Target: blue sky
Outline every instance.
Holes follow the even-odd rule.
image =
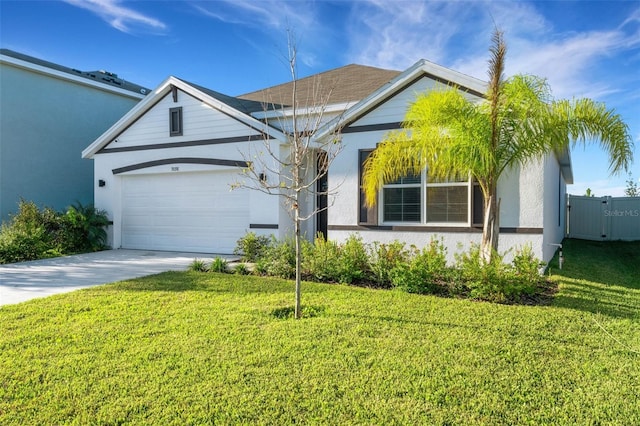
[[[286,31],[289,27],[296,35],[301,77],[352,63],[403,70],[422,58],[485,80],[491,33],[496,25],[504,30],[508,45],[507,74],[528,73],[547,78],[556,98],[589,97],[616,109],[628,124],[636,146],[632,174],[637,181],[640,177],[640,1],[387,1],[383,0],[323,1],[217,0],[213,1],[25,0],[0,0],[0,46],[66,66],[86,71],[104,69],[134,83],[154,88],[170,74],[230,95],[237,95],[290,80],[284,58],[286,50]],[[594,144],[572,150],[575,184],[569,187],[570,193],[583,194],[588,186],[597,195],[622,195],[628,175],[609,177],[607,156]]]

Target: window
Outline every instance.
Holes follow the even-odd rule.
[[[426,201],[427,222],[452,223],[468,223],[469,185],[468,180],[457,179],[449,181],[443,181],[437,182],[429,179],[426,186]]]
[[[170,136],[182,136],[183,132],[182,107],[178,107],[174,108],[170,108],[169,113],[170,111]]]
[[[394,182],[388,184],[383,187],[383,220],[386,222],[421,222],[421,187],[422,177],[418,175],[401,178]]]
[[[461,178],[439,181],[429,178],[427,170],[420,175],[406,176],[383,186],[377,206],[373,208],[365,205],[362,187],[362,179],[363,165],[372,150],[359,150],[359,156],[360,194],[358,224],[366,225],[399,224],[473,226],[481,225],[483,220],[483,202],[482,193],[478,184],[467,178]],[[378,214],[382,217],[378,223]]]

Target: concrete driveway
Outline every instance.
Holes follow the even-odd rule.
[[[185,270],[195,258],[209,260],[216,256],[212,254],[167,252],[119,249],[20,263],[0,265],[0,305],[20,303],[32,299],[72,291],[83,288],[154,274],[171,270]]]

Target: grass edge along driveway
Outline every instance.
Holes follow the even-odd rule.
[[[229,275],[171,272],[0,308],[0,424],[318,424],[640,424],[640,281],[638,274],[640,243],[594,243],[568,240],[565,244],[565,269],[550,268],[560,287],[552,306],[511,306],[336,285],[304,283],[303,302],[314,316],[298,321],[279,318],[278,313],[292,305],[293,284],[284,280]]]

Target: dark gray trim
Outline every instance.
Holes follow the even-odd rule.
[[[251,229],[278,229],[280,225],[276,224],[250,224],[249,227]]]
[[[202,164],[244,168],[248,167],[249,163],[245,161],[228,160],[222,159],[198,158],[189,158],[187,157],[183,158],[170,158],[135,164],[111,170],[115,175],[131,171],[163,165],[183,163],[184,164]]]
[[[386,123],[367,125],[353,126],[349,126],[343,129],[341,133],[350,133],[369,132],[374,131],[393,130],[397,130],[402,128],[402,122],[394,122],[392,123]]]
[[[98,154],[139,151],[172,148],[190,147],[194,146],[211,145],[244,142],[261,141],[274,139],[264,134],[252,135],[223,138],[198,140],[181,142],[175,142],[159,144],[146,145],[140,146],[122,147],[107,149],[104,147],[98,151]]]
[[[380,102],[363,111],[358,116],[353,118],[346,123],[344,125],[338,133],[349,133],[344,131],[354,122],[378,108],[404,90],[417,82],[423,78],[426,77],[438,82],[442,83],[450,87],[457,87],[460,91],[472,94],[479,97],[484,98],[485,94],[476,91],[466,87],[458,85],[450,81],[426,72],[422,72],[414,79],[391,93]],[[359,125],[354,127],[360,127]]]
[[[430,226],[414,226],[392,225],[378,225],[374,226],[356,225],[328,225],[328,231],[367,231],[365,230],[378,231],[407,232],[442,233],[482,233],[482,228],[472,227],[452,227]],[[509,227],[507,228],[500,228],[500,232],[506,234],[543,234],[543,228],[521,228]]]

